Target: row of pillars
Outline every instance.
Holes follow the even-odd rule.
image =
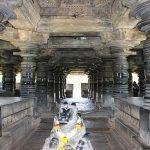
[[[48,65],[48,61],[40,61],[36,63],[34,58],[37,55],[32,52],[32,54],[28,53],[24,53],[23,58],[21,65],[22,72],[21,85],[21,97],[38,97],[38,105],[47,105],[48,101],[47,99],[50,99],[50,101],[57,101],[61,98],[64,98],[65,96],[66,77],[62,70],[55,70]],[[112,54],[113,58],[107,58],[103,59],[101,67],[90,70],[89,77],[89,97],[100,101],[102,94],[110,94],[114,93],[114,96],[120,94],[124,96],[128,96],[128,92],[130,89],[128,87],[130,80],[132,80],[131,76],[131,72],[129,72],[127,59],[123,52],[120,48],[116,47],[111,47],[113,53]],[[5,95],[12,96],[14,92],[15,86],[15,78],[14,65],[6,64],[3,67],[3,88],[6,90]],[[142,92],[144,85],[144,75],[143,77],[144,72],[143,68],[139,70],[141,89]]]
[[[102,66],[102,70],[97,69],[90,72],[89,76],[90,80],[90,97],[95,98],[100,96],[96,96],[101,92],[105,93],[106,92],[111,92],[113,89],[114,96],[120,95],[124,97],[128,96],[129,94],[128,89],[128,79],[130,76],[128,70],[128,65],[126,57],[121,49],[117,47],[112,47],[112,55],[114,58],[113,64],[112,65],[108,65],[106,64],[110,62],[108,61],[103,61],[106,62],[104,66]],[[144,67],[144,71],[142,72],[141,70],[141,75],[142,77],[144,72],[145,85],[144,106],[146,109],[150,109],[150,15],[149,11],[150,7],[150,1],[146,1],[146,2],[139,4],[135,9],[132,14],[134,16],[137,18],[141,18],[141,20],[138,24],[137,26],[140,31],[144,32],[146,36],[146,40],[143,43]],[[21,64],[22,71],[21,88],[21,95],[22,97],[31,96],[35,96],[35,87],[36,89],[35,80],[35,74],[36,64],[34,60],[35,54],[34,49],[30,52],[31,51],[26,51],[26,52],[22,54],[23,60]],[[50,92],[50,93],[54,93],[54,97],[56,100],[62,96],[63,96],[63,90],[59,90],[63,87],[60,83],[61,80],[59,75],[56,73],[60,74],[59,70],[58,72],[54,72],[55,73],[53,82],[56,85],[53,87],[54,92]],[[7,69],[9,68],[5,69],[4,78],[5,85],[4,83],[5,90],[6,89],[12,89],[14,80],[14,77],[10,76],[11,69]],[[47,86],[45,81],[48,80],[52,80],[47,77],[46,79],[42,79],[45,83],[44,84],[42,80],[43,87],[42,88]],[[39,83],[41,79],[37,79]],[[53,88],[45,88],[47,90]],[[50,87],[52,83],[49,83],[49,86]],[[103,91],[102,91],[98,89],[103,89]],[[102,88],[97,88],[99,87],[104,87]],[[6,70],[10,70],[10,72],[8,71]],[[113,80],[112,78],[111,76],[113,76]],[[143,82],[140,83],[143,84]],[[45,78],[43,75],[42,76]]]
[[[48,60],[46,61],[42,60],[37,62],[35,60],[36,54],[36,50],[32,49],[32,51],[30,50],[31,51],[22,50],[21,57],[22,55],[21,70],[21,83],[20,94],[22,98],[37,98],[37,105],[40,106],[47,106],[52,102],[58,102],[61,98],[65,98],[66,80],[66,76],[63,71],[58,68],[54,69],[48,65]],[[3,73],[2,85],[4,92],[4,96],[14,96],[15,87],[16,83],[16,77],[15,79],[16,74],[15,69],[13,64],[4,64],[2,69]]]
[[[95,69],[90,71],[89,76],[89,97],[96,100],[98,102],[102,102],[102,96],[108,95],[112,95],[114,98],[117,97],[126,97],[130,96],[129,94],[132,89],[132,87],[130,87],[130,84],[132,84],[132,76],[131,72],[129,72],[127,57],[123,54],[125,54],[123,50],[121,48],[117,47],[111,47],[112,54],[112,58],[105,58],[102,60],[102,64],[101,67]],[[143,83],[144,78],[143,73],[144,73],[143,68],[141,69],[139,69],[139,78],[141,91],[144,92],[143,87],[144,87]]]
[[[60,99],[65,98],[66,79],[66,77],[62,70],[56,70],[51,67],[48,65],[48,61],[40,61],[36,63],[32,60],[34,59],[29,59],[33,61],[23,62],[22,63],[22,70],[21,89],[21,95],[23,98],[32,97],[36,97],[37,99],[37,106],[48,106],[55,102],[59,102]]]
[[[55,102],[59,102],[59,100],[65,98],[66,81],[66,77],[62,70],[54,70],[51,68],[49,68],[49,66],[47,62],[46,61],[44,62],[38,62],[37,64],[37,68],[36,73],[37,71],[36,82],[36,96],[38,100],[38,103],[36,103],[40,106],[44,105],[45,106],[49,106],[51,102],[52,103]]]

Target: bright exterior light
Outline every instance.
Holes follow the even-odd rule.
[[[21,79],[21,73],[18,73],[16,76],[16,83],[20,83]]]
[[[81,98],[81,83],[88,83],[88,76],[86,74],[82,74],[76,75],[77,74],[73,75],[75,74],[69,74],[67,77],[67,84],[73,84],[73,98]]]
[[[134,83],[134,80],[137,84],[139,82],[139,78],[137,73],[132,73],[132,80]]]

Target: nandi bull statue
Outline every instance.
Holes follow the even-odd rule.
[[[54,121],[53,128],[50,134],[50,138],[49,136],[45,141],[45,143],[42,150],[93,150],[92,146],[87,133],[86,132],[85,126],[82,119],[78,113],[78,110],[75,103],[70,103],[66,101],[65,101],[61,103],[60,106],[58,114],[54,117]]]

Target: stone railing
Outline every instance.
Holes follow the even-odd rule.
[[[1,96],[0,101],[1,102],[3,101],[0,106],[1,114],[1,122],[0,120],[1,126],[1,133],[0,142],[0,146],[6,150],[11,148],[13,149],[17,148],[15,146],[19,147],[17,143],[21,143],[19,142],[25,139],[24,138],[28,137],[30,132],[31,132],[34,127],[35,122],[32,120],[34,120],[33,116],[34,100],[32,99],[27,99],[8,97],[10,98],[2,98]],[[19,144],[20,146],[22,145],[20,144]],[[6,141],[8,142],[3,142]]]
[[[149,135],[150,131],[148,117],[150,117],[150,111],[144,109],[143,106],[143,98],[141,97],[129,97],[126,99],[121,98],[117,98],[115,99],[116,117],[116,130],[118,131],[120,135],[124,137],[128,140],[133,144],[133,148],[140,150],[143,148],[150,148],[150,137]]]
[[[140,127],[140,108],[142,105],[142,99],[138,98],[131,98],[124,100],[117,99],[115,100],[115,104],[117,111],[117,115],[116,113],[117,119],[118,119],[126,125],[130,126],[130,127],[134,132],[135,130],[135,133],[139,131]]]
[[[2,131],[4,131],[12,125],[22,119],[26,117],[33,116],[33,101],[31,100],[23,100],[10,104],[6,104],[2,106],[1,107],[1,117],[2,127]]]

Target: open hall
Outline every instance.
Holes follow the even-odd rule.
[[[0,150],[103,150],[150,150],[150,0],[0,0]],[[53,138],[50,137],[58,132],[63,134],[59,137],[54,136]],[[85,143],[92,148],[84,148]],[[69,126],[70,121],[75,126]],[[76,137],[81,136],[81,138]]]

